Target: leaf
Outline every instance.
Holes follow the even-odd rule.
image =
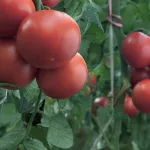
[[[99,44],[100,44],[104,41],[106,37],[105,33],[100,29],[102,28],[99,28],[96,24],[92,24],[84,36],[84,38],[94,43]]]
[[[73,144],[73,135],[72,130],[65,118],[62,114],[57,114],[59,115],[54,116],[51,121],[50,124],[47,136],[47,140],[50,145],[52,144],[53,145],[60,148],[66,148],[64,149],[70,148]]]
[[[46,114],[42,116],[41,122],[41,126],[45,127],[49,127],[50,125],[50,121],[51,117],[55,115],[54,109],[54,105],[50,104],[52,105],[47,104],[46,106],[45,104],[44,110],[44,114]]]
[[[39,90],[38,86],[35,79],[34,81],[33,81],[33,82],[23,89],[23,94],[26,99],[30,101],[36,99],[37,99],[37,98],[39,94]]]
[[[86,4],[83,9],[84,13],[83,12],[83,17],[85,20],[86,21],[89,23],[95,24],[98,25],[98,26],[103,32],[104,30],[101,23],[101,21],[99,19],[98,13],[97,15],[98,9],[97,8],[90,4]]]
[[[26,133],[26,129],[24,128],[22,123],[18,123],[15,127],[14,129],[9,132],[7,132],[4,136],[0,138],[0,150],[12,149],[13,148],[17,147],[24,138]]]
[[[2,88],[0,88],[0,102],[1,104],[1,99],[3,99],[6,95],[6,89]]]
[[[14,104],[12,103],[7,103],[5,104],[4,104],[0,114],[0,127],[4,126],[5,125],[11,125],[9,126],[16,124],[20,119],[21,121],[21,114],[18,113]]]
[[[34,139],[30,139],[32,140],[29,140],[25,142],[24,141],[24,145],[26,149],[27,150],[47,150],[47,148],[45,148],[45,147],[41,141]]]

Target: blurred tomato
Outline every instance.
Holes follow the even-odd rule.
[[[26,17],[34,12],[35,12],[35,7],[33,2],[31,1],[33,0],[0,0],[0,38],[3,37],[11,37],[16,36],[19,26],[24,19]]]
[[[131,118],[132,118],[136,117],[139,112],[139,111],[135,106],[133,103],[131,96],[130,98],[129,95],[126,95],[124,103],[124,113],[126,114]]]
[[[122,47],[122,54],[124,58],[127,62],[130,65],[135,68],[143,68],[150,65],[150,37],[144,34],[145,33],[137,32],[132,32],[131,34],[127,35],[123,42]]]
[[[5,83],[15,84],[16,85],[23,88],[24,87],[28,85],[35,77],[36,71],[38,69],[34,68],[23,60],[17,52],[16,49],[16,41],[13,39],[8,39],[2,40],[1,38],[0,43],[0,82]],[[12,89],[14,88],[9,88]]]

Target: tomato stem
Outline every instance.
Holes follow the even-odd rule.
[[[19,90],[20,87],[16,85],[8,83],[0,83],[0,87],[7,87],[18,88]]]
[[[119,27],[114,26],[114,30],[118,43],[119,50],[120,54],[121,66],[121,74],[122,80],[121,80],[123,84],[124,77],[125,78],[129,77],[128,76],[128,69],[127,64],[124,59],[123,59],[121,50],[122,48],[122,43],[124,39],[124,34],[122,28],[117,28]],[[120,15],[120,0],[114,0],[112,5],[113,11],[114,14],[119,15]],[[115,17],[114,20],[116,20]]]
[[[111,109],[112,107],[112,112],[114,112],[114,106],[113,108],[114,102],[114,45],[113,41],[114,37],[113,26],[114,25],[110,24],[109,29],[109,44],[110,58],[110,74],[111,88],[111,107],[112,105]],[[112,12],[112,8],[111,10],[112,6],[112,1],[110,0],[108,0],[109,6],[109,16],[111,19]]]
[[[42,1],[43,0],[36,0],[36,10],[39,11],[43,9],[41,8],[44,8]]]
[[[36,103],[35,109],[33,114],[32,115],[28,124],[27,129],[26,136],[24,140],[26,140],[27,139],[31,129],[33,121],[35,117],[37,112],[38,112],[40,101],[41,101],[42,91],[40,90],[37,102]]]

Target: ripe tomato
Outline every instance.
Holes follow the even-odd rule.
[[[92,91],[93,91],[96,85],[97,80],[96,76],[95,76],[90,73],[89,72],[89,77],[90,77],[88,81],[88,82],[90,85],[89,86],[91,90]]]
[[[87,80],[88,74],[87,67],[85,62],[81,55],[77,53],[69,63],[59,68],[49,70],[41,69],[39,71],[37,77],[37,82],[42,91],[47,95],[53,98],[61,99],[68,98],[74,95],[80,91],[84,86]]]
[[[150,78],[150,71],[144,68],[140,69],[132,69],[131,74],[130,81],[133,88],[138,82],[143,80],[146,79]]]
[[[65,13],[54,10],[42,10],[44,11],[39,11],[34,13],[26,18],[22,23],[19,29],[17,36],[17,49],[18,51],[25,60],[30,64],[38,68],[46,69],[50,69],[59,67],[65,64],[75,56],[75,55],[79,49],[81,40],[80,30],[78,25],[77,24],[71,17],[66,14]]]
[[[124,113],[128,115],[130,118],[134,118],[136,116],[138,116],[136,115],[140,112],[139,111],[135,106],[133,103],[132,98],[128,95],[126,95],[124,103]]]
[[[101,98],[96,98],[93,103],[92,110],[93,115],[96,116],[97,116],[97,110],[101,107],[105,108],[109,103],[109,100],[108,99],[104,97],[99,97]]]
[[[141,81],[134,87],[134,88],[132,92],[132,97],[134,105],[136,106],[138,110],[144,113],[150,113],[150,79],[146,79]]]
[[[0,38],[3,37],[11,37],[16,35],[18,30],[19,26],[26,16],[30,15],[31,13],[35,12],[35,7],[33,2],[31,1],[33,0],[21,0],[21,3],[20,0],[0,0]]]
[[[130,34],[124,39],[122,47],[122,54],[124,58],[127,62],[130,65],[135,68],[143,68],[149,65],[150,63],[150,37],[140,32],[134,32]]]
[[[50,8],[54,8],[60,1],[61,0],[42,0],[44,5],[50,7]]]
[[[4,40],[0,40],[0,82],[5,83],[15,84],[16,85],[20,87],[24,87],[30,83],[35,77],[36,69],[32,67],[23,60],[17,52],[16,49],[16,41],[13,39],[6,39]]]
[[[108,99],[104,97],[99,97],[101,98],[96,98],[94,101],[95,106],[97,106],[97,108],[102,107],[104,108],[105,107],[108,105],[109,101]]]

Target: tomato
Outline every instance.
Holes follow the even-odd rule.
[[[96,85],[97,81],[97,80],[96,76],[95,76],[90,73],[89,72],[89,77],[90,77],[88,81],[88,82],[90,85],[89,86],[91,90],[92,91],[93,91]]]
[[[101,107],[105,108],[109,103],[109,100],[108,99],[104,97],[99,97],[101,98],[96,98],[93,103],[92,108],[92,112],[94,116],[97,116],[97,110]]]
[[[131,74],[130,81],[133,88],[138,82],[143,80],[146,79],[150,78],[150,71],[144,68],[140,69],[132,69]]]
[[[149,65],[150,63],[150,37],[140,32],[134,32],[130,34],[126,36],[126,37],[123,42],[122,47],[122,54],[124,58],[128,64],[135,68],[143,68]]]
[[[108,99],[104,97],[99,97],[101,98],[97,98],[94,100],[94,104],[97,108],[102,107],[104,108],[105,107],[108,105],[109,101]]]
[[[42,91],[48,96],[54,98],[61,99],[68,98],[74,95],[80,91],[84,86],[87,80],[88,74],[87,67],[85,62],[81,55],[78,52],[69,63],[59,68],[49,70],[41,69],[39,71],[37,75],[37,82]]]
[[[147,79],[143,80],[138,83],[137,83],[132,92],[132,97],[134,105],[136,106],[138,110],[144,113],[150,113],[150,79]]]
[[[33,0],[21,0],[21,2],[20,4],[20,0],[0,0],[0,38],[3,37],[11,37],[16,35],[18,30],[19,26],[24,19],[26,17],[32,13],[35,12],[35,7],[33,2],[31,1]]]
[[[42,0],[44,5],[50,7],[50,8],[54,8],[60,1],[61,0]]]
[[[17,49],[21,56],[30,64],[38,68],[46,69],[50,69],[59,67],[67,63],[76,54],[80,47],[81,39],[80,31],[79,27],[75,21],[69,16],[65,13],[54,10],[42,10],[44,11],[39,11],[34,13],[26,18],[22,23],[19,29],[17,36]]]
[[[139,111],[135,106],[133,103],[132,98],[128,95],[126,95],[124,103],[124,113],[128,115],[130,118],[134,118],[136,116],[138,116],[136,115],[140,112]]]
[[[3,83],[7,83],[14,84],[18,86],[23,88],[24,87],[28,85],[35,77],[36,71],[37,69],[32,67],[23,60],[17,52],[16,49],[16,41],[13,39],[6,39],[4,40],[0,40],[0,82]]]

